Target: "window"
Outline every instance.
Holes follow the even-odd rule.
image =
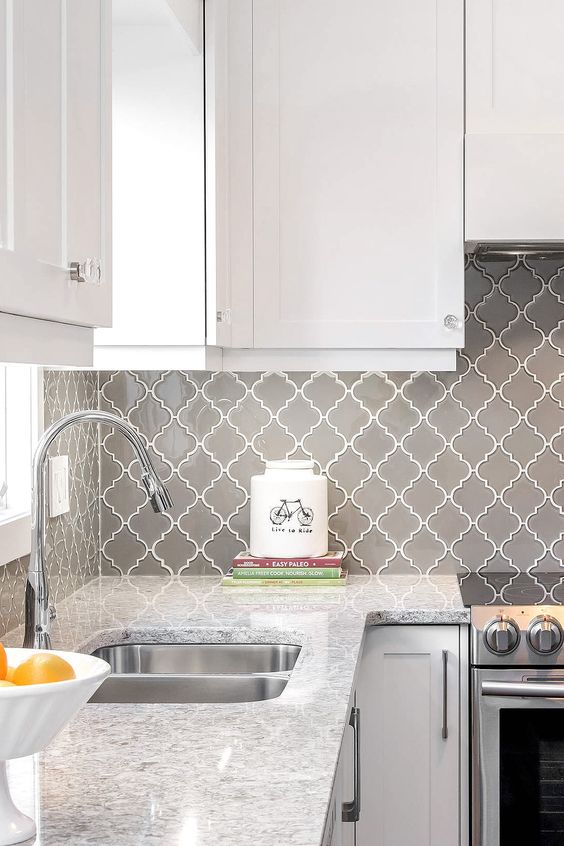
[[[14,366],[0,366],[0,566],[29,553],[30,541],[31,469],[32,455],[37,439],[39,424],[39,378],[37,368]]]

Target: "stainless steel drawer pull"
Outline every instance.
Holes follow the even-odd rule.
[[[443,649],[442,654],[442,732],[442,739],[444,740],[448,739],[448,651]]]
[[[356,706],[351,709],[349,724],[353,729],[354,733],[354,797],[352,801],[343,803],[342,808],[342,822],[357,822],[360,816],[361,794],[360,753],[360,711]]]
[[[530,698],[564,698],[564,684],[522,682],[524,683],[507,682],[483,681],[481,685],[481,692],[482,696],[496,696],[501,697],[506,696]]]

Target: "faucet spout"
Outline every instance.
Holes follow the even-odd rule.
[[[51,623],[55,616],[55,610],[49,600],[49,588],[45,557],[46,498],[45,493],[45,469],[49,447],[62,431],[78,423],[100,423],[108,425],[121,432],[131,444],[141,465],[142,473],[141,478],[153,510],[157,513],[162,513],[172,508],[173,502],[169,492],[158,476],[146,448],[138,434],[129,423],[115,415],[101,411],[89,410],[72,413],[55,422],[44,433],[34,453],[32,476],[33,481],[32,500],[32,538],[30,559],[26,586],[24,647],[46,649],[51,649]]]

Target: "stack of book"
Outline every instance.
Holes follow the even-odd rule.
[[[281,587],[304,586],[325,586],[336,587],[346,584],[347,573],[342,567],[343,552],[328,552],[325,556],[315,557],[283,559],[251,556],[245,553],[237,554],[230,571],[223,579],[223,584],[232,587],[243,587],[274,586]]]

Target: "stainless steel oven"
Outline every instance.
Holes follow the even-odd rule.
[[[473,764],[473,846],[564,846],[564,669],[476,669],[472,670],[473,716],[472,758]]]
[[[550,605],[472,606],[471,616],[472,762],[471,794],[472,804],[472,846],[564,846],[564,607]]]

